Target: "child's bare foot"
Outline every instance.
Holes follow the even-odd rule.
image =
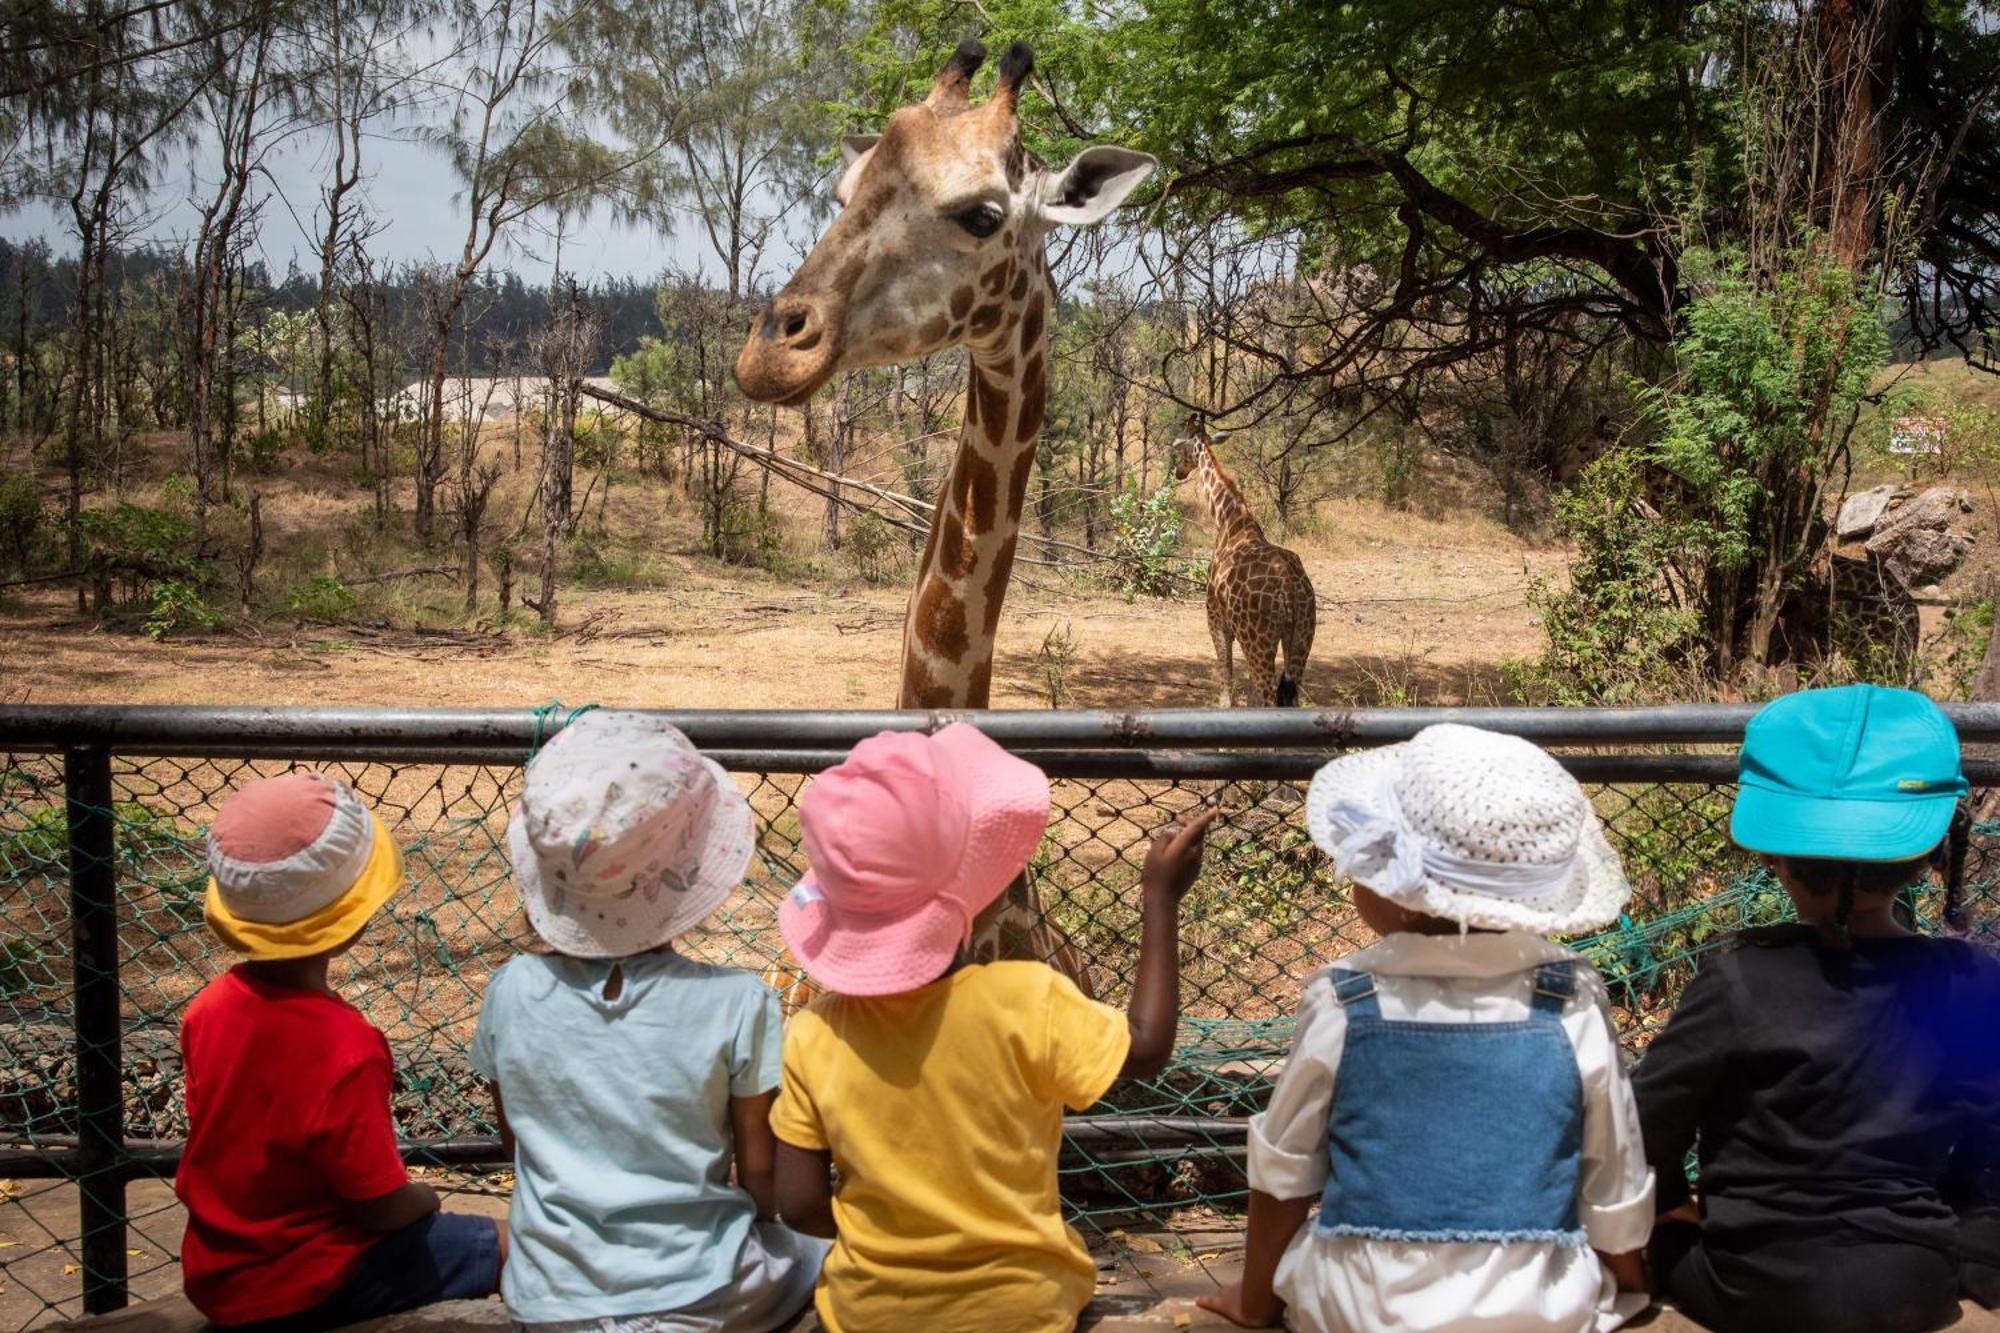
[[[1254,1302],[1249,1299],[1240,1283],[1232,1283],[1212,1295],[1197,1297],[1197,1307],[1219,1314],[1233,1323],[1245,1328],[1272,1328],[1281,1326],[1283,1303],[1273,1296]]]

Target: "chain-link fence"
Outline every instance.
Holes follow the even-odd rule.
[[[231,961],[202,925],[203,831],[222,795],[248,779],[304,763],[345,780],[370,802],[404,848],[410,883],[335,968],[336,984],[388,1038],[400,1072],[393,1112],[412,1164],[452,1170],[462,1187],[505,1179],[487,1096],[465,1058],[486,978],[515,952],[535,947],[507,873],[503,831],[526,756],[571,714],[555,707],[516,713],[0,708],[0,1256],[0,1322],[18,1327],[123,1303],[127,1289],[170,1290],[182,1220],[166,1188],[186,1126],[176,1035],[184,1005]],[[1231,1230],[1244,1195],[1243,1134],[1283,1059],[1299,988],[1314,971],[1372,940],[1303,830],[1302,789],[1312,770],[1343,748],[1394,741],[1448,715],[1429,709],[1339,713],[983,713],[972,720],[1052,774],[1055,813],[1031,872],[1034,891],[1098,997],[1121,1004],[1136,960],[1138,872],[1149,836],[1164,821],[1205,802],[1222,806],[1202,877],[1183,907],[1183,1031],[1174,1065],[1156,1081],[1117,1085],[1101,1106],[1069,1120],[1061,1173],[1067,1209],[1087,1235],[1164,1224],[1191,1235]],[[1726,839],[1734,746],[1748,709],[1455,711],[1449,716],[1531,736],[1554,747],[1588,787],[1637,888],[1617,927],[1578,944],[1610,982],[1625,1039],[1636,1052],[1667,1014],[1699,955],[1739,926],[1783,918],[1785,895]],[[677,946],[707,960],[762,971],[782,957],[774,909],[803,867],[795,800],[804,782],[861,737],[886,727],[925,728],[950,719],[925,714],[708,713],[668,715],[736,775],[761,819],[760,854],[745,885],[707,927]],[[1983,824],[1967,877],[1965,929],[1987,932],[2000,912]],[[2000,740],[2000,709],[1961,708],[1957,719],[1968,742]],[[1935,892],[1912,897],[1918,921],[1934,929]],[[1967,770],[1982,785],[2000,778],[1978,759]]]

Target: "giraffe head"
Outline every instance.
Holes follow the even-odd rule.
[[[848,136],[841,146],[847,164],[834,194],[842,210],[786,286],[755,319],[735,366],[738,383],[751,399],[796,406],[839,371],[914,359],[955,345],[1002,346],[1035,298],[1048,292],[1041,238],[1056,226],[1093,224],[1109,214],[1155,167],[1151,156],[1118,147],[1091,146],[1061,171],[1051,171],[1024,152],[1015,107],[1034,60],[1028,46],[1017,41],[1003,54],[991,99],[973,107],[967,86],[986,55],[982,44],[968,40],[950,59],[924,100],[894,112],[880,136]]]
[[[1190,417],[1187,434],[1173,441],[1171,447],[1172,464],[1176,481],[1184,481],[1199,469],[1202,451],[1215,440],[1223,437],[1219,434],[1211,435],[1203,426],[1198,417]]]

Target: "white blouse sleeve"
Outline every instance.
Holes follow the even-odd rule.
[[[1578,998],[1564,1018],[1578,1057],[1585,1101],[1578,1211],[1590,1245],[1598,1251],[1615,1254],[1644,1248],[1654,1223],[1654,1179],[1644,1153],[1635,1098],[1616,1037],[1608,994],[1597,972],[1585,965],[1578,967]]]
[[[1335,1078],[1344,1044],[1345,1014],[1334,993],[1330,975],[1323,971],[1310,980],[1302,994],[1296,1027],[1287,1062],[1275,1086],[1267,1110],[1251,1119],[1248,1132],[1248,1178],[1253,1189],[1282,1200],[1312,1197],[1322,1192],[1329,1170],[1326,1144]]]

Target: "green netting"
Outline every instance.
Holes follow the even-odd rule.
[[[1165,819],[1212,799],[1228,812],[1212,833],[1206,868],[1182,915],[1184,1030],[1175,1065],[1158,1081],[1120,1087],[1074,1126],[1061,1171],[1071,1220],[1100,1238],[1159,1223],[1209,1235],[1235,1227],[1246,1187],[1241,1168],[1244,1119],[1261,1107],[1284,1057],[1299,987],[1316,970],[1372,940],[1303,832],[1303,786],[1289,781],[1182,782],[1137,778],[1055,781],[1052,827],[1031,871],[1045,908],[1087,961],[1090,985],[1112,1004],[1125,1000],[1136,956],[1138,875],[1149,836]],[[532,939],[508,879],[502,835],[520,773],[517,764],[317,764],[367,797],[405,849],[411,883],[335,968],[336,984],[387,1035],[400,1071],[393,1112],[402,1136],[424,1142],[491,1134],[490,1105],[465,1056],[486,978]],[[135,1142],[173,1143],[186,1132],[175,1032],[185,1004],[231,961],[201,925],[202,831],[222,794],[251,777],[285,770],[283,762],[115,757],[113,764],[126,1136]],[[1700,956],[1741,926],[1783,919],[1785,895],[1726,839],[1728,788],[1637,784],[1596,786],[1592,795],[1637,887],[1627,915],[1614,929],[1579,943],[1610,983],[1624,1040],[1636,1054],[1663,1021]],[[66,824],[61,758],[23,753],[0,758],[0,1147],[60,1150],[78,1141]],[[0,1325],[19,1327],[77,1313],[82,1279],[76,1181],[0,1182]],[[737,776],[763,824],[760,855],[747,882],[709,927],[682,943],[695,956],[760,971],[780,956],[774,909],[802,867],[795,800],[805,778],[745,771]],[[173,1289],[181,1220],[164,1185],[141,1181],[132,1187],[127,1253],[137,1295]],[[1972,930],[1995,937],[2000,828],[1979,827],[1967,878]],[[1927,929],[1939,913],[1934,890],[1913,904]]]

